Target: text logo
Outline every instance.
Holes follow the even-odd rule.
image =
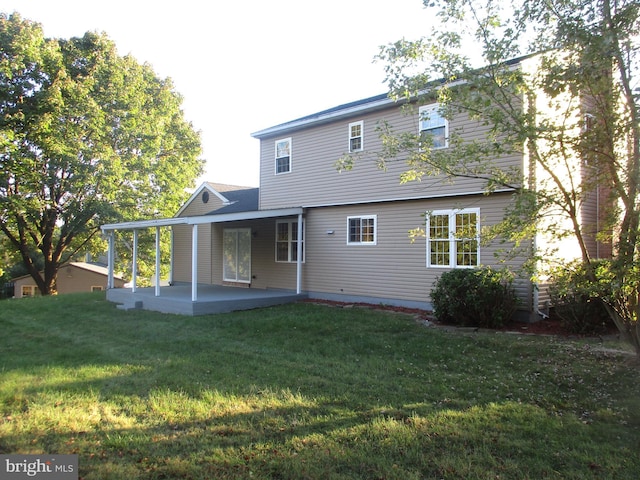
[[[44,455],[0,455],[0,479],[5,480],[33,479],[52,480],[78,480],[78,455]]]

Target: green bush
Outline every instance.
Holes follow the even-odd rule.
[[[435,316],[442,322],[463,326],[474,326],[488,328],[499,328],[511,321],[517,307],[518,301],[512,285],[512,280],[505,272],[494,270],[488,267],[471,269],[456,269],[443,273],[435,283],[431,294],[431,298]]]
[[[573,264],[555,269],[552,273],[549,291],[553,314],[558,318],[561,324],[567,331],[577,334],[598,334],[605,333],[611,328],[615,326],[598,295],[606,295],[608,292],[602,292],[603,284],[598,282],[597,287],[587,278],[586,270],[582,264]]]

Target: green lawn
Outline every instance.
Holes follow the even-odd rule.
[[[640,471],[640,375],[630,356],[613,350],[624,347],[611,342],[605,351],[598,341],[573,341],[508,334],[456,333],[425,327],[409,316],[361,308],[345,309],[305,303],[216,316],[184,317],[148,312],[118,310],[97,293],[0,302],[0,453],[78,453],[81,479],[405,479],[637,479]]]

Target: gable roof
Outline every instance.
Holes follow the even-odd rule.
[[[225,205],[230,202],[229,195],[233,192],[239,190],[246,190],[252,187],[248,187],[224,184],[209,182],[205,181],[193,192],[189,198],[180,208],[173,217],[179,217],[186,208],[190,205],[192,201],[200,195],[203,190],[205,190],[219,198]]]
[[[87,271],[95,273],[106,276],[108,275],[108,268],[101,264],[82,262],[68,262],[59,266],[58,271],[62,270],[63,268],[71,266]],[[31,277],[31,275],[27,274],[11,279],[12,283],[13,282],[26,278]],[[114,278],[121,280],[123,280],[122,276],[114,275]]]
[[[259,206],[259,188],[240,188],[233,190],[229,190],[224,193],[228,201],[226,205],[214,211],[207,213],[207,215],[213,215],[244,212],[253,211],[257,211]]]
[[[70,265],[88,271],[104,275],[108,275],[108,270],[107,266],[101,264],[81,262],[69,262],[69,263],[62,265],[61,268],[66,267],[64,266]]]
[[[333,121],[382,109],[394,104],[401,104],[406,100],[395,100],[385,93],[337,106],[309,115],[287,122],[252,133],[251,136],[258,139],[262,139],[277,135],[279,136],[304,127],[312,125],[321,125]],[[512,59],[496,64],[511,67],[517,65],[528,59],[537,55],[537,52],[516,57]],[[445,82],[444,77],[430,81],[421,93],[425,93],[436,87],[437,88]],[[476,70],[481,72],[484,67],[481,67]],[[460,83],[465,83],[461,79]]]
[[[220,193],[225,193],[241,190],[247,190],[252,188],[252,187],[232,185],[210,182],[207,181],[206,184],[210,187],[216,191]]]
[[[260,139],[265,138],[276,134],[280,135],[285,132],[304,127],[311,124],[321,124],[362,113],[384,108],[397,102],[389,97],[388,94],[382,94],[337,106],[309,115],[287,122],[252,133],[251,136]]]

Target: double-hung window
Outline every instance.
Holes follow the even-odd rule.
[[[287,173],[291,171],[291,142],[291,138],[287,138],[275,141],[275,173],[280,174]]]
[[[448,267],[452,268],[471,267],[479,265],[480,258],[479,241],[479,209],[466,209],[462,210],[450,210],[434,211],[427,215],[427,267]]]
[[[293,220],[280,220],[276,222],[276,262],[297,262],[298,244],[298,222]],[[302,261],[304,262],[304,232],[301,240],[303,250],[302,257]]]
[[[448,120],[440,113],[440,107],[437,103],[430,105],[419,107],[419,130],[420,142],[424,145],[433,149],[440,149],[448,147]]]
[[[375,245],[377,242],[377,215],[368,216],[348,217],[347,223],[348,233],[347,243],[350,245]]]
[[[363,129],[364,131],[363,120],[358,122],[354,122],[349,124],[349,152],[351,153],[361,151],[364,149],[363,140]]]

